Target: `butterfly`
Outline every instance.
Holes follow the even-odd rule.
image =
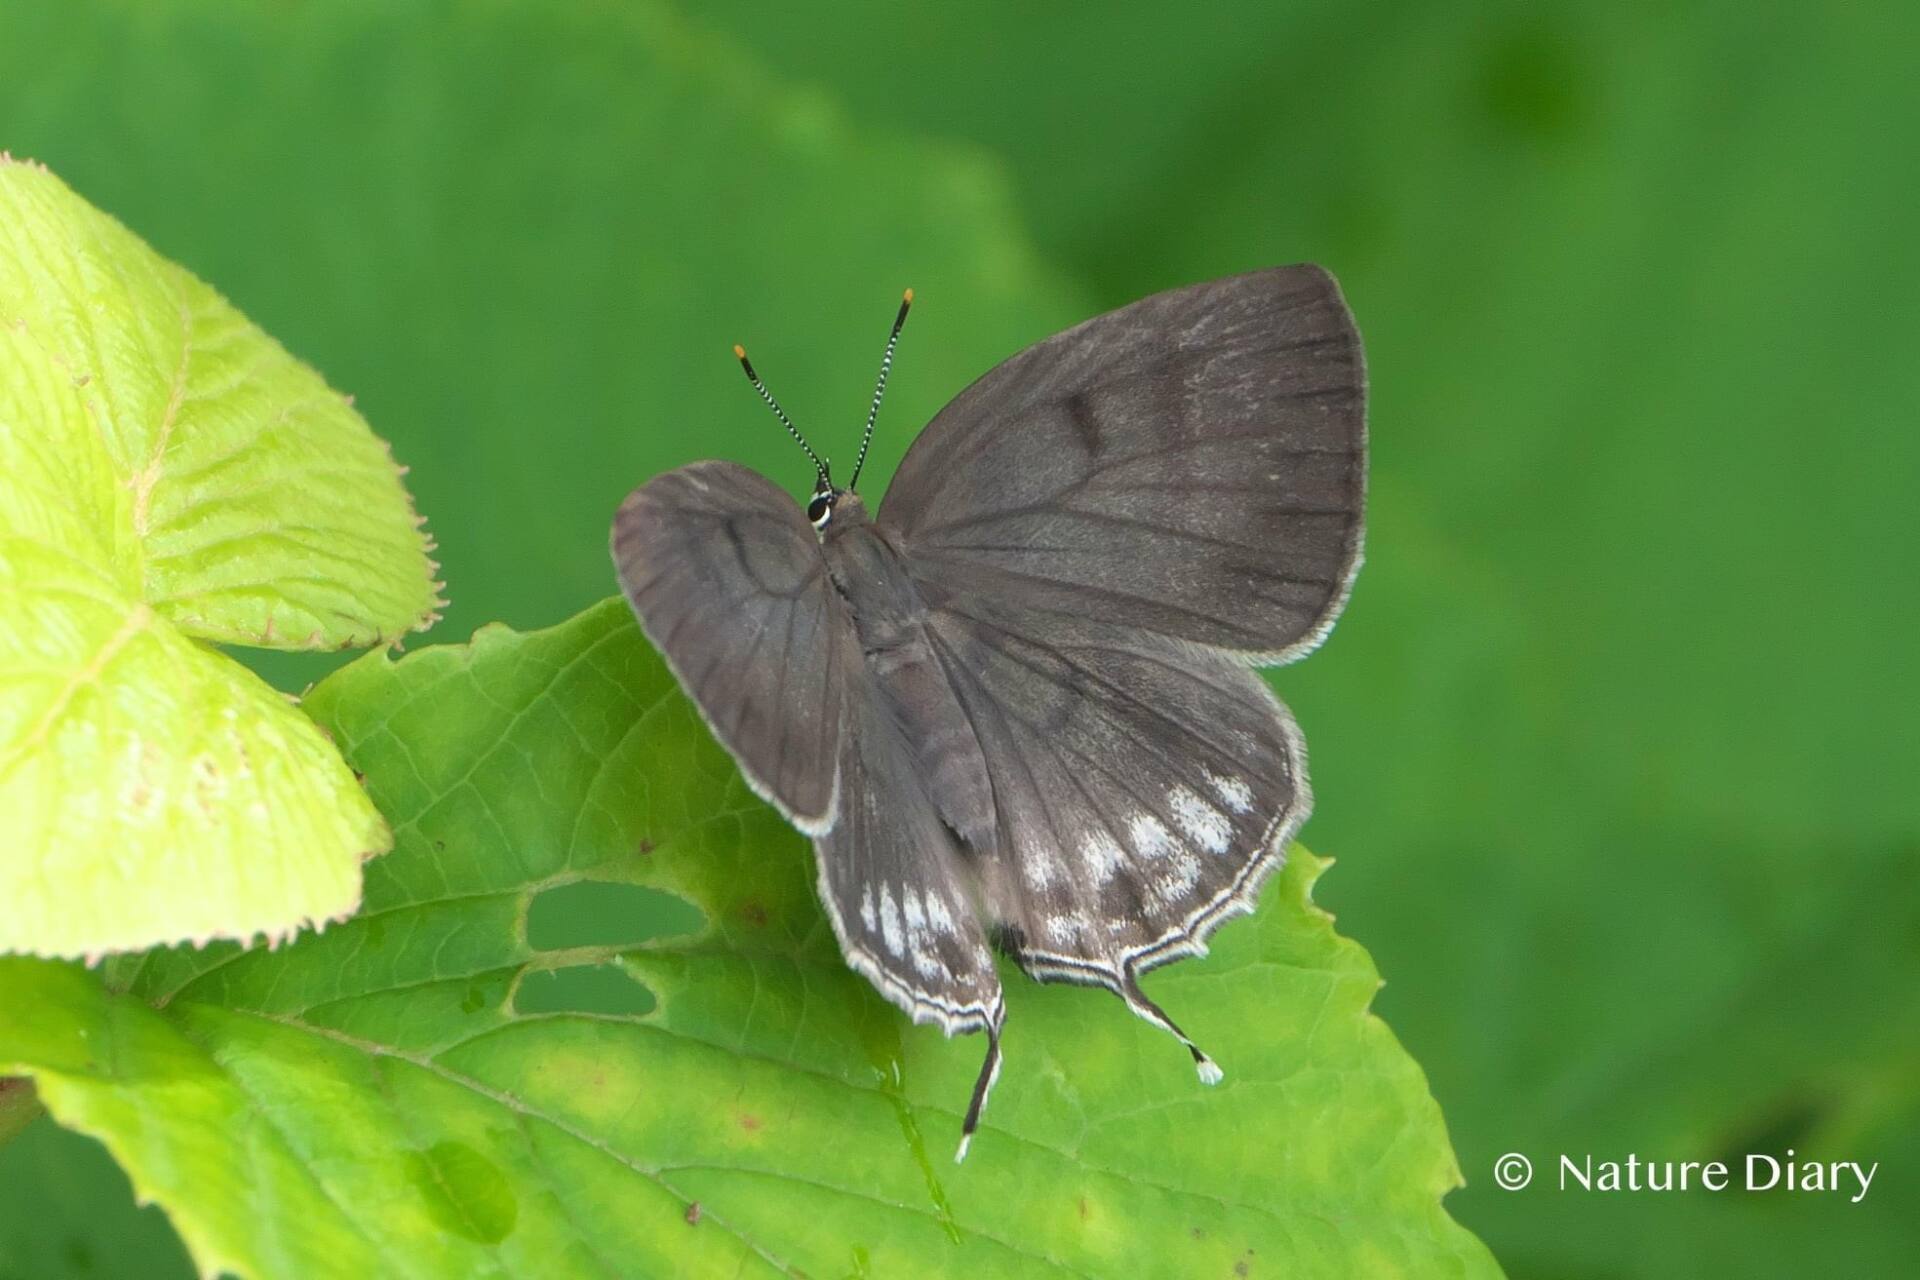
[[[610,541],[619,579],[640,624],[753,789],[814,842],[820,896],[847,962],[915,1021],[988,1036],[955,1159],[963,1159],[1000,1068],[1005,1007],[996,950],[1035,979],[1104,987],[1185,1046],[1207,1084],[1222,1071],[1140,988],[1145,970],[1195,953],[1224,920],[1249,910],[1312,806],[1303,740],[1292,716],[1252,668],[1298,660],[1327,637],[1361,564],[1366,463],[1365,376],[1361,341],[1333,276],[1317,266],[1295,264],[1171,290],[1089,320],[1012,356],[963,390],[915,439],[876,511],[857,488],[912,293],[907,291],[889,334],[857,461],[843,489],[735,347],[748,379],[813,462],[816,482],[804,506],[759,473],[727,461],[696,462],[643,483],[617,511]]]

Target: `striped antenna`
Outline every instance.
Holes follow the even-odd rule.
[[[736,344],[732,349],[751,384],[815,465],[820,483],[831,490],[828,464],[812,448],[793,424],[788,416],[764,385],[754,369],[742,345]]]
[[[850,490],[855,489],[872,439],[879,410],[899,337],[913,300],[913,291],[910,287],[905,291],[884,350],[882,362],[861,445],[849,485]]]

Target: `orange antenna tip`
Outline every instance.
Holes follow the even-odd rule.
[[[744,360],[747,356],[743,346],[739,344],[735,344],[732,349],[736,359]]]
[[[910,287],[904,290],[903,300],[907,303],[912,303],[915,292]]]

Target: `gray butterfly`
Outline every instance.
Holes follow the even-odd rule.
[[[1004,1005],[995,948],[1036,979],[1104,986],[1187,1047],[1208,1084],[1221,1071],[1139,988],[1144,970],[1206,949],[1203,941],[1225,918],[1247,911],[1311,807],[1303,742],[1291,716],[1251,668],[1299,659],[1327,636],[1359,566],[1366,473],[1362,344],[1332,276],[1297,264],[1166,292],[1081,324],[1012,357],[966,388],[914,441],[877,516],[855,492],[911,292],[893,324],[852,481],[842,490],[736,349],[750,380],[813,461],[818,482],[805,509],[761,475],[729,462],[706,461],[663,474],[633,492],[615,517],[611,544],[621,583],[641,623],[753,788],[815,842],[821,896],[848,963],[917,1021],[989,1036],[956,1158],[963,1157],[999,1068]]]

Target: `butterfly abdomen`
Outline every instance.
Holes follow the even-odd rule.
[[[915,768],[946,825],[968,845],[982,854],[994,851],[997,825],[990,777],[980,744],[946,673],[936,657],[927,630],[927,608],[894,549],[872,524],[844,525],[828,535],[825,546],[832,579],[854,621],[868,672],[911,748]]]

